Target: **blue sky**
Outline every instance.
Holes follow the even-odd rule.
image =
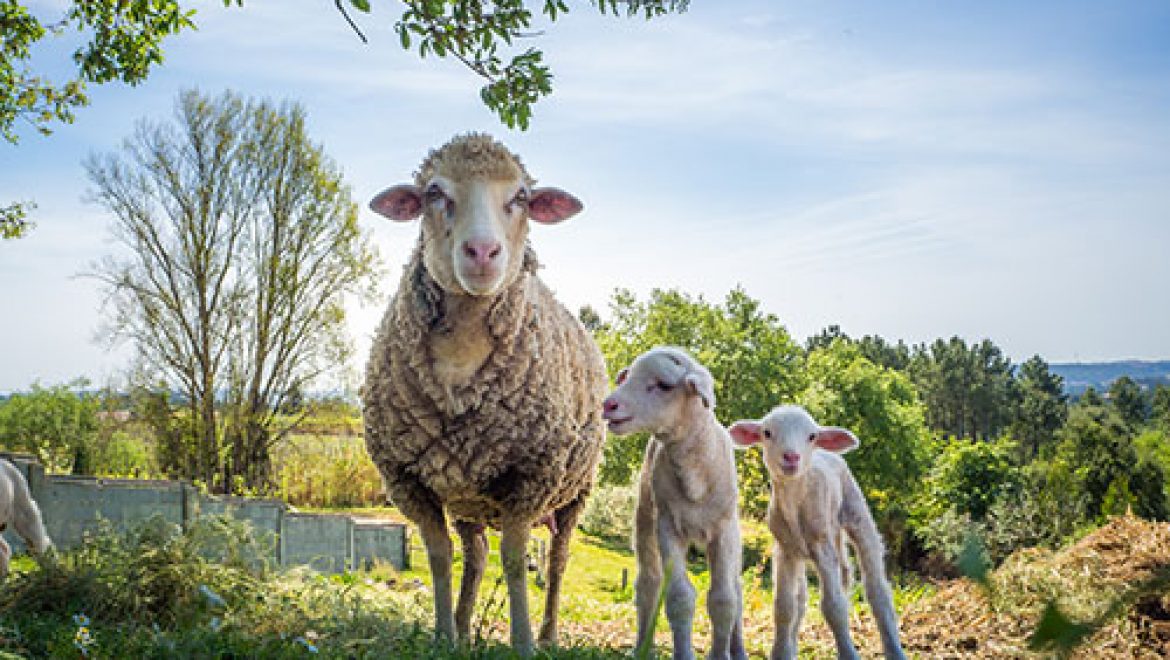
[[[587,303],[604,311],[613,288],[677,287],[716,300],[740,283],[800,339],[834,322],[853,335],[874,333],[915,343],[953,335],[996,341],[1016,362],[1038,353],[1050,361],[1170,357],[1170,109],[1170,2],[802,2],[694,0],[687,14],[648,21],[607,18],[580,4],[537,41],[556,75],[554,96],[539,104],[527,133],[505,130],[478,101],[479,80],[456,64],[419,59],[398,47],[391,2],[376,2],[373,16],[358,17],[371,43],[363,46],[328,1],[260,2],[227,10],[218,0],[194,3],[200,29],[170,41],[165,62],[144,85],[93,88],[93,104],[48,139],[27,133],[19,146],[0,145],[0,200],[35,198],[37,229],[26,239],[0,243],[1,391],[61,382],[82,374],[101,384],[117,377],[128,354],[92,342],[101,320],[97,283],[76,275],[111,250],[103,210],[85,202],[84,156],[117,149],[139,118],[166,119],[179,90],[191,86],[298,100],[308,109],[312,134],[341,165],[359,201],[409,177],[426,150],[467,129],[489,131],[518,151],[541,182],[570,189],[585,202],[586,212],[566,224],[532,230],[547,280],[571,309]],[[416,227],[385,222],[363,208],[362,218],[386,260],[389,289],[414,241]],[[384,303],[351,309],[350,326],[361,362]],[[38,64],[50,71],[65,70],[67,43],[39,51]],[[61,2],[32,3],[43,17],[57,16]]]

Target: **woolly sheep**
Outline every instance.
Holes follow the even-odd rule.
[[[765,464],[771,478],[772,494],[768,512],[768,525],[777,542],[774,547],[774,614],[776,633],[771,655],[773,660],[785,660],[797,658],[797,634],[807,601],[807,577],[804,570],[806,561],[813,561],[820,577],[822,614],[834,634],[839,658],[859,658],[849,633],[849,602],[846,593],[852,588],[845,534],[852,543],[863,573],[866,597],[875,616],[886,658],[905,658],[898,637],[897,618],[883,566],[884,546],[862,493],[841,454],[857,447],[858,439],[847,429],[820,426],[803,408],[790,405],[775,408],[761,421],[738,421],[730,429],[731,437],[742,446],[762,444]]]
[[[648,642],[665,567],[671,567],[665,597],[666,611],[673,637],[674,658],[694,658],[691,636],[696,594],[686,571],[686,551],[691,542],[703,545],[707,552],[711,578],[707,604],[713,630],[709,658],[746,658],[742,632],[741,539],[737,509],[737,485],[732,441],[714,416],[714,385],[710,372],[680,348],[658,347],[638,357],[630,367],[619,372],[617,389],[604,402],[604,415],[612,432],[621,435],[643,431],[652,431],[641,474],[635,521],[637,640],[639,647]]]
[[[411,184],[396,185],[375,196],[370,208],[398,222],[423,217],[419,240],[373,342],[363,393],[367,450],[382,474],[389,498],[421,531],[433,577],[436,635],[466,640],[487,551],[484,525],[501,530],[500,552],[507,583],[513,648],[525,656],[534,650],[527,600],[525,552],[533,523],[545,523],[551,530],[545,612],[538,639],[543,645],[556,643],[559,594],[571,536],[583,504],[594,483],[604,435],[601,405],[607,382],[603,358],[588,332],[536,275],[537,259],[527,241],[530,220],[551,225],[568,219],[583,208],[575,197],[555,188],[538,188],[518,158],[488,135],[460,135],[427,156]],[[452,550],[447,524],[453,520],[464,550],[464,567],[457,607],[451,610]]]
[[[44,527],[39,509],[31,496],[24,475],[9,461],[0,458],[0,533],[11,523],[16,532],[34,553],[43,554],[52,546]],[[0,535],[0,578],[7,576],[11,549],[5,540]]]

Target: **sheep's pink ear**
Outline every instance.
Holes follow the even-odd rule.
[[[529,197],[528,209],[530,218],[544,224],[555,224],[563,221],[579,213],[583,208],[583,204],[575,197],[569,193],[557,188],[546,187],[533,190]]]
[[[620,370],[615,379],[615,384],[619,386],[625,382],[628,377],[629,372],[629,368],[624,368]]]
[[[737,445],[745,447],[758,444],[762,438],[762,425],[759,421],[745,420],[741,420],[736,422],[729,428],[729,432],[733,440]]]
[[[401,184],[385,189],[372,199],[369,206],[372,210],[390,219],[401,222],[405,222],[413,220],[421,214],[423,204],[422,195],[418,187],[410,184]]]
[[[859,441],[853,433],[849,430],[837,427],[825,427],[816,433],[815,445],[819,448],[836,453],[844,453],[852,450],[859,446]]]

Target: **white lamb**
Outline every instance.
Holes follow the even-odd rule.
[[[686,571],[686,551],[692,541],[706,548],[711,578],[707,606],[714,630],[708,658],[746,658],[742,634],[741,540],[737,507],[737,488],[732,441],[714,416],[714,383],[709,371],[680,349],[660,346],[642,355],[618,375],[616,390],[604,402],[604,414],[611,432],[622,435],[648,430],[654,434],[648,444],[641,474],[635,522],[637,637],[638,647],[647,644],[666,565],[671,567],[664,603],[672,633],[674,658],[694,658],[691,635],[696,593]]]
[[[27,483],[22,473],[7,460],[0,459],[0,532],[4,531],[10,522],[15,530],[35,554],[44,554],[52,545],[44,528],[39,509],[30,494]],[[7,576],[11,549],[0,535],[0,578]]]
[[[774,547],[774,615],[776,634],[770,658],[777,660],[797,658],[797,634],[807,601],[806,561],[813,561],[820,577],[822,614],[835,636],[838,658],[859,658],[849,633],[849,601],[846,594],[851,585],[845,534],[853,545],[863,573],[866,597],[874,614],[886,658],[905,658],[898,636],[897,618],[883,566],[884,547],[863,495],[841,454],[857,447],[858,439],[847,429],[820,426],[803,408],[789,405],[777,407],[761,421],[737,421],[730,429],[731,437],[742,446],[762,444],[765,463],[771,477],[772,495],[768,511],[768,525],[777,542]]]

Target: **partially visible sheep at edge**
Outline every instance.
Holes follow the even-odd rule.
[[[859,659],[849,632],[849,598],[852,578],[845,541],[852,543],[863,573],[865,594],[880,633],[884,656],[901,660],[905,657],[899,641],[897,616],[883,564],[884,546],[863,495],[841,454],[858,447],[858,439],[847,429],[820,426],[801,406],[786,405],[775,408],[762,420],[740,420],[729,429],[733,439],[743,447],[762,443],[765,464],[771,479],[772,493],[767,516],[768,526],[776,540],[774,548],[774,606],[775,638],[771,654],[771,660],[795,660],[797,656],[797,635],[808,599],[805,563],[811,560],[817,569],[821,593],[821,611],[835,638],[838,659]]]
[[[527,601],[525,551],[533,524],[547,524],[552,534],[548,559],[546,604],[538,641],[555,645],[560,588],[574,526],[595,480],[604,437],[601,415],[607,380],[603,358],[591,336],[536,275],[537,259],[527,241],[529,221],[554,225],[580,212],[580,201],[557,188],[538,188],[518,158],[488,135],[459,136],[428,155],[411,183],[394,186],[375,196],[371,209],[397,222],[423,217],[418,244],[374,339],[362,394],[367,449],[382,474],[390,500],[419,527],[433,576],[436,636],[466,640],[488,548],[483,526],[501,529],[500,554],[507,584],[512,647],[523,656],[533,653],[533,640]],[[452,520],[463,544],[464,566],[457,606],[452,610],[452,548],[447,525]]]
[[[701,545],[707,552],[710,580],[707,603],[712,629],[711,644],[707,657],[712,660],[746,659],[743,636],[741,566],[742,546],[737,505],[738,493],[732,440],[714,415],[714,381],[709,371],[683,350],[673,347],[657,347],[639,356],[630,367],[619,372],[617,389],[606,399],[604,415],[611,431],[619,436],[647,430],[654,433],[647,446],[639,484],[634,538],[638,572],[635,587],[638,650],[652,643],[653,620],[658,616],[657,603],[665,578],[665,608],[673,638],[672,656],[677,659],[693,659],[692,630],[696,592],[687,575],[687,548],[693,543]]]
[[[0,533],[11,523],[15,531],[26,543],[32,552],[39,555],[44,553],[51,548],[51,542],[45,530],[38,506],[32,498],[24,475],[9,461],[0,458]],[[0,535],[0,578],[5,577],[8,572],[11,549],[5,540]]]

